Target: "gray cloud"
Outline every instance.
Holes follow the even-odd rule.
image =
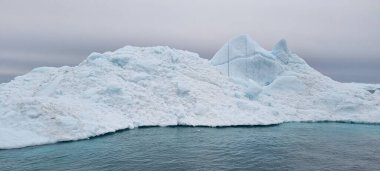
[[[197,52],[204,58],[210,58],[221,46],[225,42],[232,37],[241,34],[249,34],[268,50],[281,38],[286,38],[292,51],[304,58],[314,67],[337,80],[348,81],[380,82],[380,77],[376,76],[380,71],[380,30],[380,1],[372,0],[325,0],[315,1],[293,0],[262,0],[258,1],[246,0],[195,0],[189,1],[167,0],[115,0],[111,1],[97,0],[67,0],[63,1],[53,0],[36,0],[32,1],[12,0],[0,1],[0,81],[8,81],[13,76],[22,74],[38,66],[51,66],[74,65],[78,63],[93,51],[101,52],[116,49],[126,45],[146,46],[165,45],[176,48]]]

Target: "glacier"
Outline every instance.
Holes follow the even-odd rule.
[[[305,122],[328,121],[367,123],[380,123],[380,84],[342,83],[333,80],[312,68],[301,58],[290,51],[285,40],[281,40],[269,51],[263,48],[247,35],[241,35],[230,40],[209,60],[200,57],[196,53],[164,47],[139,47],[127,46],[113,52],[93,53],[77,66],[49,67],[40,67],[7,83],[0,84],[0,149],[5,149],[83,139],[123,129],[145,126],[163,126],[178,125],[201,126],[269,125],[287,122]]]

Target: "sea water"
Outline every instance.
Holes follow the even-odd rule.
[[[273,126],[257,127],[226,127],[220,128],[198,127],[158,127],[140,128],[122,131],[85,140],[7,150],[0,150],[0,170],[230,170],[234,169],[239,170],[376,170],[380,169],[380,125],[355,124],[343,123],[288,123]]]

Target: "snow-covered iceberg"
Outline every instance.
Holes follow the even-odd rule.
[[[281,40],[272,51],[266,50],[246,35],[235,38],[226,43],[210,61],[199,57],[195,53],[163,47],[134,47],[128,46],[112,52],[101,53],[93,53],[78,66],[57,68],[49,67],[36,68],[26,75],[16,77],[12,82],[0,84],[0,149],[13,148],[71,140],[83,139],[122,129],[144,126],[188,125],[199,126],[264,125],[295,121],[341,121],[375,123],[380,123],[380,86],[368,84],[340,83],[332,80],[308,66],[305,61],[289,51],[285,40]]]

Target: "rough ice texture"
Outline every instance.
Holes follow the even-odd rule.
[[[283,39],[271,51],[267,51],[247,36],[239,36],[225,44],[210,61],[201,58],[195,53],[163,47],[150,47],[144,48],[127,46],[114,52],[94,53],[77,66],[56,68],[48,67],[37,68],[23,76],[17,77],[9,83],[0,84],[0,149],[13,148],[71,140],[83,139],[122,129],[143,126],[190,125],[197,126],[264,125],[296,121],[341,121],[375,123],[380,123],[380,85],[344,83],[334,81],[311,68],[300,58],[289,51]]]

